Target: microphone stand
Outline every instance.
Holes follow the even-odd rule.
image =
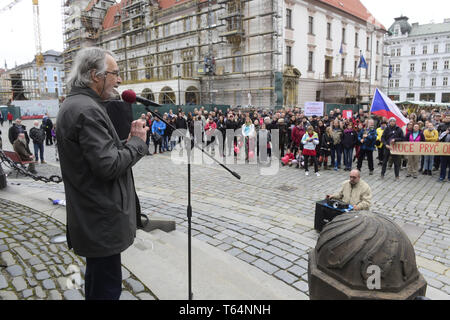
[[[233,171],[223,164],[216,159],[202,148],[199,147],[194,141],[193,137],[188,138],[186,135],[181,135],[185,138],[189,140],[186,144],[187,148],[187,152],[188,160],[187,164],[188,176],[188,202],[187,207],[188,229],[188,300],[193,300],[192,285],[192,264],[191,237],[191,220],[192,216],[191,195],[191,153],[192,145],[197,148],[231,174],[238,179],[241,179],[241,176],[237,173]],[[151,110],[148,106],[144,104],[146,110],[151,113],[155,117],[157,117],[164,123],[175,131],[181,132],[168,122],[164,120],[162,116]],[[156,106],[162,106],[154,102],[151,103]]]

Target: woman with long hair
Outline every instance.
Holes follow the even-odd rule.
[[[347,127],[344,132],[342,144],[343,144],[344,158],[345,171],[351,171],[352,165],[353,154],[353,150],[356,145],[358,140],[357,138],[358,136],[356,132],[353,128],[353,126],[352,122],[347,123]]]
[[[245,122],[242,127],[242,134],[244,138],[245,154],[245,159],[247,163],[249,162],[250,158],[254,157],[254,152],[256,133],[255,127],[251,120],[249,116],[246,116],[245,121]]]
[[[303,135],[302,142],[303,146],[304,144],[303,153],[304,157],[305,175],[308,176],[309,174],[308,166],[309,158],[311,158],[314,164],[314,166],[315,172],[317,176],[321,176],[320,175],[318,171],[318,164],[316,154],[316,147],[319,143],[318,133],[314,132],[314,131],[312,126],[309,126],[306,133]]]

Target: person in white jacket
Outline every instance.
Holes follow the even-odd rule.
[[[245,154],[245,158],[246,162],[248,162],[250,158],[254,157],[254,149],[255,145],[256,133],[255,127],[250,118],[250,117],[247,116],[245,122],[242,127],[242,134],[244,138]]]
[[[302,140],[302,144],[304,145],[303,152],[304,157],[305,175],[308,176],[309,174],[308,166],[309,162],[309,158],[311,157],[314,163],[314,165],[316,176],[320,176],[319,172],[318,171],[318,164],[316,154],[316,147],[319,143],[319,139],[318,134],[314,131],[312,126],[307,127],[307,133],[304,134]]]

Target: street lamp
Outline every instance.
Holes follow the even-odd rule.
[[[180,64],[177,64],[178,76],[178,110],[180,107]]]

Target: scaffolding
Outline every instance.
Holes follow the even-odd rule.
[[[74,59],[78,51],[83,47],[92,46],[97,44],[102,24],[107,8],[114,4],[115,0],[61,0],[61,6],[63,21],[63,35],[64,47],[63,54],[65,79],[70,71]]]
[[[282,20],[284,0],[191,0],[165,8],[160,7],[158,1],[136,0],[115,4],[120,8],[114,20],[120,20],[120,26],[106,30],[98,29],[93,20],[88,20],[87,11],[80,15],[81,27],[73,28],[66,22],[73,18],[74,12],[66,12],[64,59],[67,73],[75,54],[80,48],[87,37],[82,35],[84,31],[92,35],[92,40],[115,53],[124,85],[133,85],[171,80],[190,81],[197,81],[199,87],[197,91],[199,99],[196,103],[210,104],[219,99],[225,100],[231,104],[245,104],[243,96],[247,94],[253,98],[253,102],[266,106],[272,106],[279,102],[275,90],[281,90],[278,80],[283,71],[283,25]],[[65,0],[63,7],[73,7],[73,1]],[[100,6],[98,2],[94,7]]]

